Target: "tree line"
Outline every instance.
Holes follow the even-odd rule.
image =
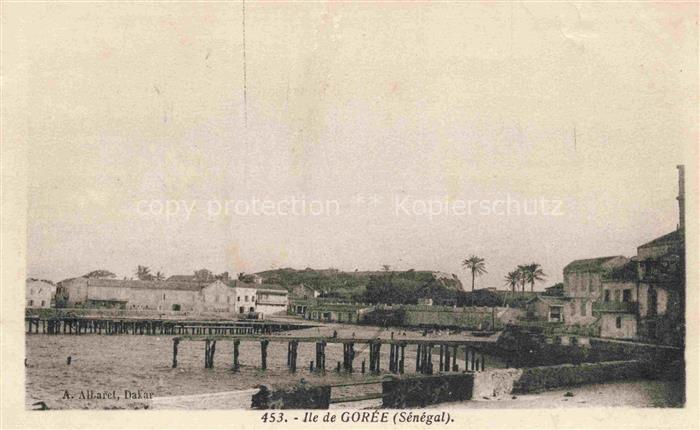
[[[150,267],[143,265],[138,265],[134,273],[134,274],[138,280],[147,281],[166,281],[166,275],[161,271],[156,271],[156,273],[152,273]],[[212,282],[217,280],[228,281],[229,279],[229,272],[223,272],[219,274],[215,274],[211,271],[207,269],[201,269],[194,272],[193,279],[198,282]],[[89,272],[82,276],[84,278],[100,278],[105,279],[116,278],[115,274],[108,270],[100,269]],[[244,274],[239,274],[239,278]]]
[[[531,263],[518,265],[515,270],[508,272],[504,279],[505,285],[510,287],[513,293],[516,291],[516,287],[520,286],[521,291],[525,292],[525,285],[530,283],[530,291],[533,292],[535,283],[546,279],[546,275],[543,270],[540,263]],[[474,291],[475,278],[486,273],[485,259],[475,255],[470,256],[462,261],[462,266],[471,273],[471,291]]]
[[[459,306],[503,306],[505,300],[502,295],[486,290],[475,290],[476,278],[481,276],[487,272],[485,259],[473,254],[462,261],[462,265],[471,276],[471,291],[459,291],[443,286],[435,279],[427,279],[416,280],[397,275],[397,271],[393,273],[388,265],[382,265],[383,275],[370,277],[368,284],[362,293],[354,295],[353,300],[369,303],[400,304],[416,304],[422,299],[432,299],[435,304],[449,304]],[[528,283],[533,293],[535,283],[545,280],[546,276],[540,264],[534,263],[518,265],[515,270],[508,272],[504,279],[507,285],[514,294],[517,289],[524,292]],[[517,300],[513,296],[510,301]]]

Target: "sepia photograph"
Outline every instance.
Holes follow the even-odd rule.
[[[698,6],[696,2],[537,2],[261,1],[73,2],[9,1],[2,3],[3,258],[17,258],[18,266],[3,261],[3,366],[15,362],[20,372],[3,371],[3,393],[33,420],[56,411],[94,411],[95,428],[111,425],[97,417],[106,410],[137,410],[145,419],[154,411],[235,411],[250,417],[257,428],[291,425],[468,426],[470,414],[522,411],[594,410],[684,413],[697,406],[697,325]],[[679,428],[697,428],[697,423],[672,421]],[[2,428],[23,427],[24,417]]]

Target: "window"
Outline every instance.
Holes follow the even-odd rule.
[[[625,302],[631,302],[632,300],[631,293],[632,293],[631,289],[624,289],[622,293],[622,301]]]
[[[255,296],[251,296],[251,301],[255,302],[253,301],[255,301]]]
[[[29,300],[28,303],[29,306],[33,306],[33,300]]]
[[[251,307],[249,308],[250,312],[254,312],[255,311],[254,307]]]
[[[227,304],[230,304],[230,298],[231,300],[230,296],[227,296]]]
[[[241,301],[241,297],[239,296],[237,296],[237,301],[240,302]]]
[[[166,298],[165,292],[163,295],[163,300],[167,299]]]
[[[604,289],[604,302],[609,302],[610,300],[610,290],[606,289],[605,291]]]
[[[44,307],[45,306],[45,302],[43,299],[41,302],[41,307]]]
[[[618,316],[617,318],[616,316],[616,320],[615,324],[617,329],[620,329],[621,327],[622,317]]]
[[[248,296],[246,296],[248,295],[244,296],[244,301],[247,302],[248,302]]]
[[[581,303],[581,316],[586,316],[586,303],[587,302],[583,301]]]
[[[615,290],[614,293],[614,298],[615,302],[619,302],[620,300],[620,290]]]

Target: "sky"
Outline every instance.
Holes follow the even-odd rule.
[[[504,276],[518,264],[538,262],[548,276],[538,290],[562,280],[562,268],[573,259],[610,255],[634,255],[638,246],[677,227],[677,164],[688,164],[697,140],[698,71],[697,14],[695,4],[609,3],[247,3],[244,24],[242,3],[73,3],[7,4],[4,48],[6,83],[25,111],[23,137],[28,168],[27,275],[57,281],[103,268],[130,278],[139,264],[171,274],[188,274],[204,266],[216,272],[252,272],[281,267],[376,270],[386,263],[396,270],[435,270],[458,274],[467,286],[470,281],[460,262],[473,253],[486,259],[487,272],[475,286],[504,288]]]

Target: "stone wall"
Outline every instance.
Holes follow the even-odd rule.
[[[459,327],[471,329],[484,329],[493,330],[502,328],[503,324],[498,317],[499,308],[493,311],[493,318],[496,326],[492,328],[492,308],[474,307],[457,308],[457,309],[432,306],[405,306],[405,325],[410,326],[430,326]]]
[[[634,339],[637,335],[637,320],[634,314],[626,313],[617,313],[607,312],[602,314],[600,319],[601,335],[602,337],[622,339]]]
[[[610,341],[599,339],[589,339],[590,345],[593,350],[597,351],[599,357],[604,361],[617,360],[631,357],[635,359],[646,360],[668,360],[673,361],[683,357],[683,350],[679,348],[657,345],[630,342],[616,341]]]
[[[260,386],[260,391],[252,396],[252,409],[328,409],[330,401],[331,389],[329,385],[314,386],[303,384],[285,388],[274,388],[264,385]]]
[[[503,358],[507,365],[519,368],[564,364],[568,363],[573,364],[623,360],[642,360],[666,362],[674,362],[683,359],[683,349],[649,344],[592,338],[588,338],[587,342],[581,342],[579,337],[573,336],[568,337],[569,342],[563,342],[561,337],[548,340],[541,330],[535,327],[509,326],[501,334],[496,343],[487,353]]]
[[[561,387],[584,384],[608,382],[616,380],[632,380],[639,379],[646,375],[647,371],[645,364],[641,361],[615,361],[613,362],[585,363],[578,365],[567,364],[554,366],[524,368],[521,375],[513,384],[513,393],[525,393],[546,390]]]
[[[473,399],[481,399],[504,398],[510,396],[513,391],[513,387],[516,381],[521,378],[524,369],[518,369],[510,368],[508,369],[493,369],[474,373]]]
[[[384,408],[393,408],[400,409],[410,407],[422,407],[433,404],[466,400],[471,400],[473,391],[474,373],[463,373],[461,374],[447,374],[431,376],[396,378],[382,381],[382,404]]]

